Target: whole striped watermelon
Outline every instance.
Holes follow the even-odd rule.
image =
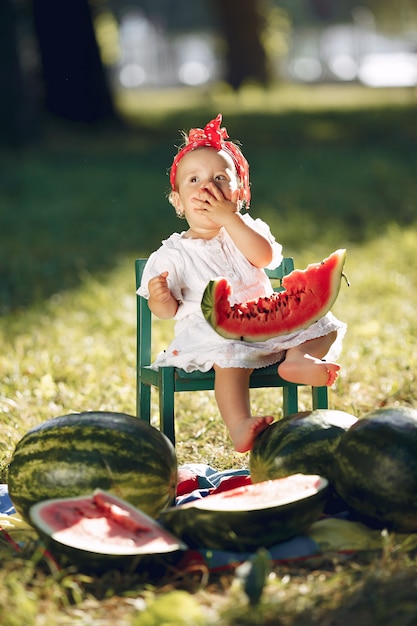
[[[14,451],[8,472],[8,485],[10,497],[18,513],[29,522],[29,508],[38,502],[54,498],[72,497],[88,494],[97,489],[110,492],[132,504],[155,519],[163,509],[171,504],[175,496],[177,477],[177,462],[174,448],[166,436],[143,420],[123,413],[103,412],[84,412],[50,419],[28,431],[18,443]]]
[[[417,410],[409,407],[395,407],[376,410],[362,417],[342,438],[336,450],[332,480],[334,488],[347,505],[364,519],[398,532],[417,532]]]
[[[357,418],[347,412],[328,409],[316,409],[316,410],[297,413],[285,417],[268,426],[255,440],[250,455],[250,475],[253,482],[259,482],[279,478],[298,473],[309,474],[318,474],[329,479],[334,452],[341,438],[352,425],[357,422]]]

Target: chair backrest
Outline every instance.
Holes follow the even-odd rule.
[[[151,364],[152,339],[152,316],[146,299],[138,295],[137,298],[137,367],[147,366]],[[280,290],[282,278],[294,270],[294,261],[292,257],[284,257],[281,263],[277,268],[265,270],[268,276],[273,283],[276,291]],[[141,283],[143,271],[148,258],[140,258],[135,261],[136,281],[136,289],[138,289]]]
[[[274,289],[277,290],[281,287],[282,278],[294,270],[294,261],[292,257],[283,257],[281,264],[277,268],[271,269],[265,269],[266,273],[271,280],[275,280],[279,281],[279,287]]]

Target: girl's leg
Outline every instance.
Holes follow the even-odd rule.
[[[222,417],[228,429],[236,451],[241,452],[245,452],[251,449],[255,437],[273,421],[273,416],[259,417],[252,417],[250,407],[250,401],[249,380],[252,370],[243,368],[221,368],[215,365],[215,397]]]
[[[291,382],[316,386],[329,386],[333,384],[338,376],[338,371],[341,369],[339,364],[322,360],[336,339],[337,334],[335,330],[327,335],[310,340],[296,347],[288,349],[286,353],[285,359],[278,367],[278,373],[284,379]]]

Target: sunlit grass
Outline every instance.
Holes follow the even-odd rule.
[[[416,90],[412,88],[396,89],[370,89],[357,84],[347,85],[309,86],[290,84],[279,84],[266,89],[250,82],[235,93],[227,84],[220,83],[207,87],[178,89],[150,90],[120,90],[117,96],[118,107],[132,122],[137,123],[144,119],[147,123],[154,121],[178,111],[192,111],[194,117],[196,108],[210,106],[218,109],[225,117],[239,112],[280,113],[291,111],[300,111],[309,112],[323,110],[346,110],[375,109],[391,106],[409,106],[417,97]]]

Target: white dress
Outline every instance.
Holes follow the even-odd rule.
[[[189,372],[194,370],[207,371],[215,364],[221,367],[261,368],[282,361],[287,349],[299,345],[305,341],[337,331],[338,337],[327,357],[332,360],[338,357],[346,326],[329,313],[306,329],[265,341],[252,343],[222,338],[205,320],[200,307],[202,295],[208,282],[224,275],[232,285],[233,292],[230,300],[231,304],[269,295],[274,291],[264,271],[251,265],[237,248],[225,229],[221,228],[219,234],[211,240],[186,238],[183,233],[173,233],[149,258],[144,270],[141,285],[137,293],[149,299],[148,280],[168,270],[168,287],[180,304],[175,317],[175,337],[166,350],[157,356],[154,366],[177,366]],[[281,245],[275,241],[267,224],[259,219],[254,220],[246,213],[242,218],[255,229],[269,239],[273,247],[273,260],[269,267],[277,267],[282,260]]]

